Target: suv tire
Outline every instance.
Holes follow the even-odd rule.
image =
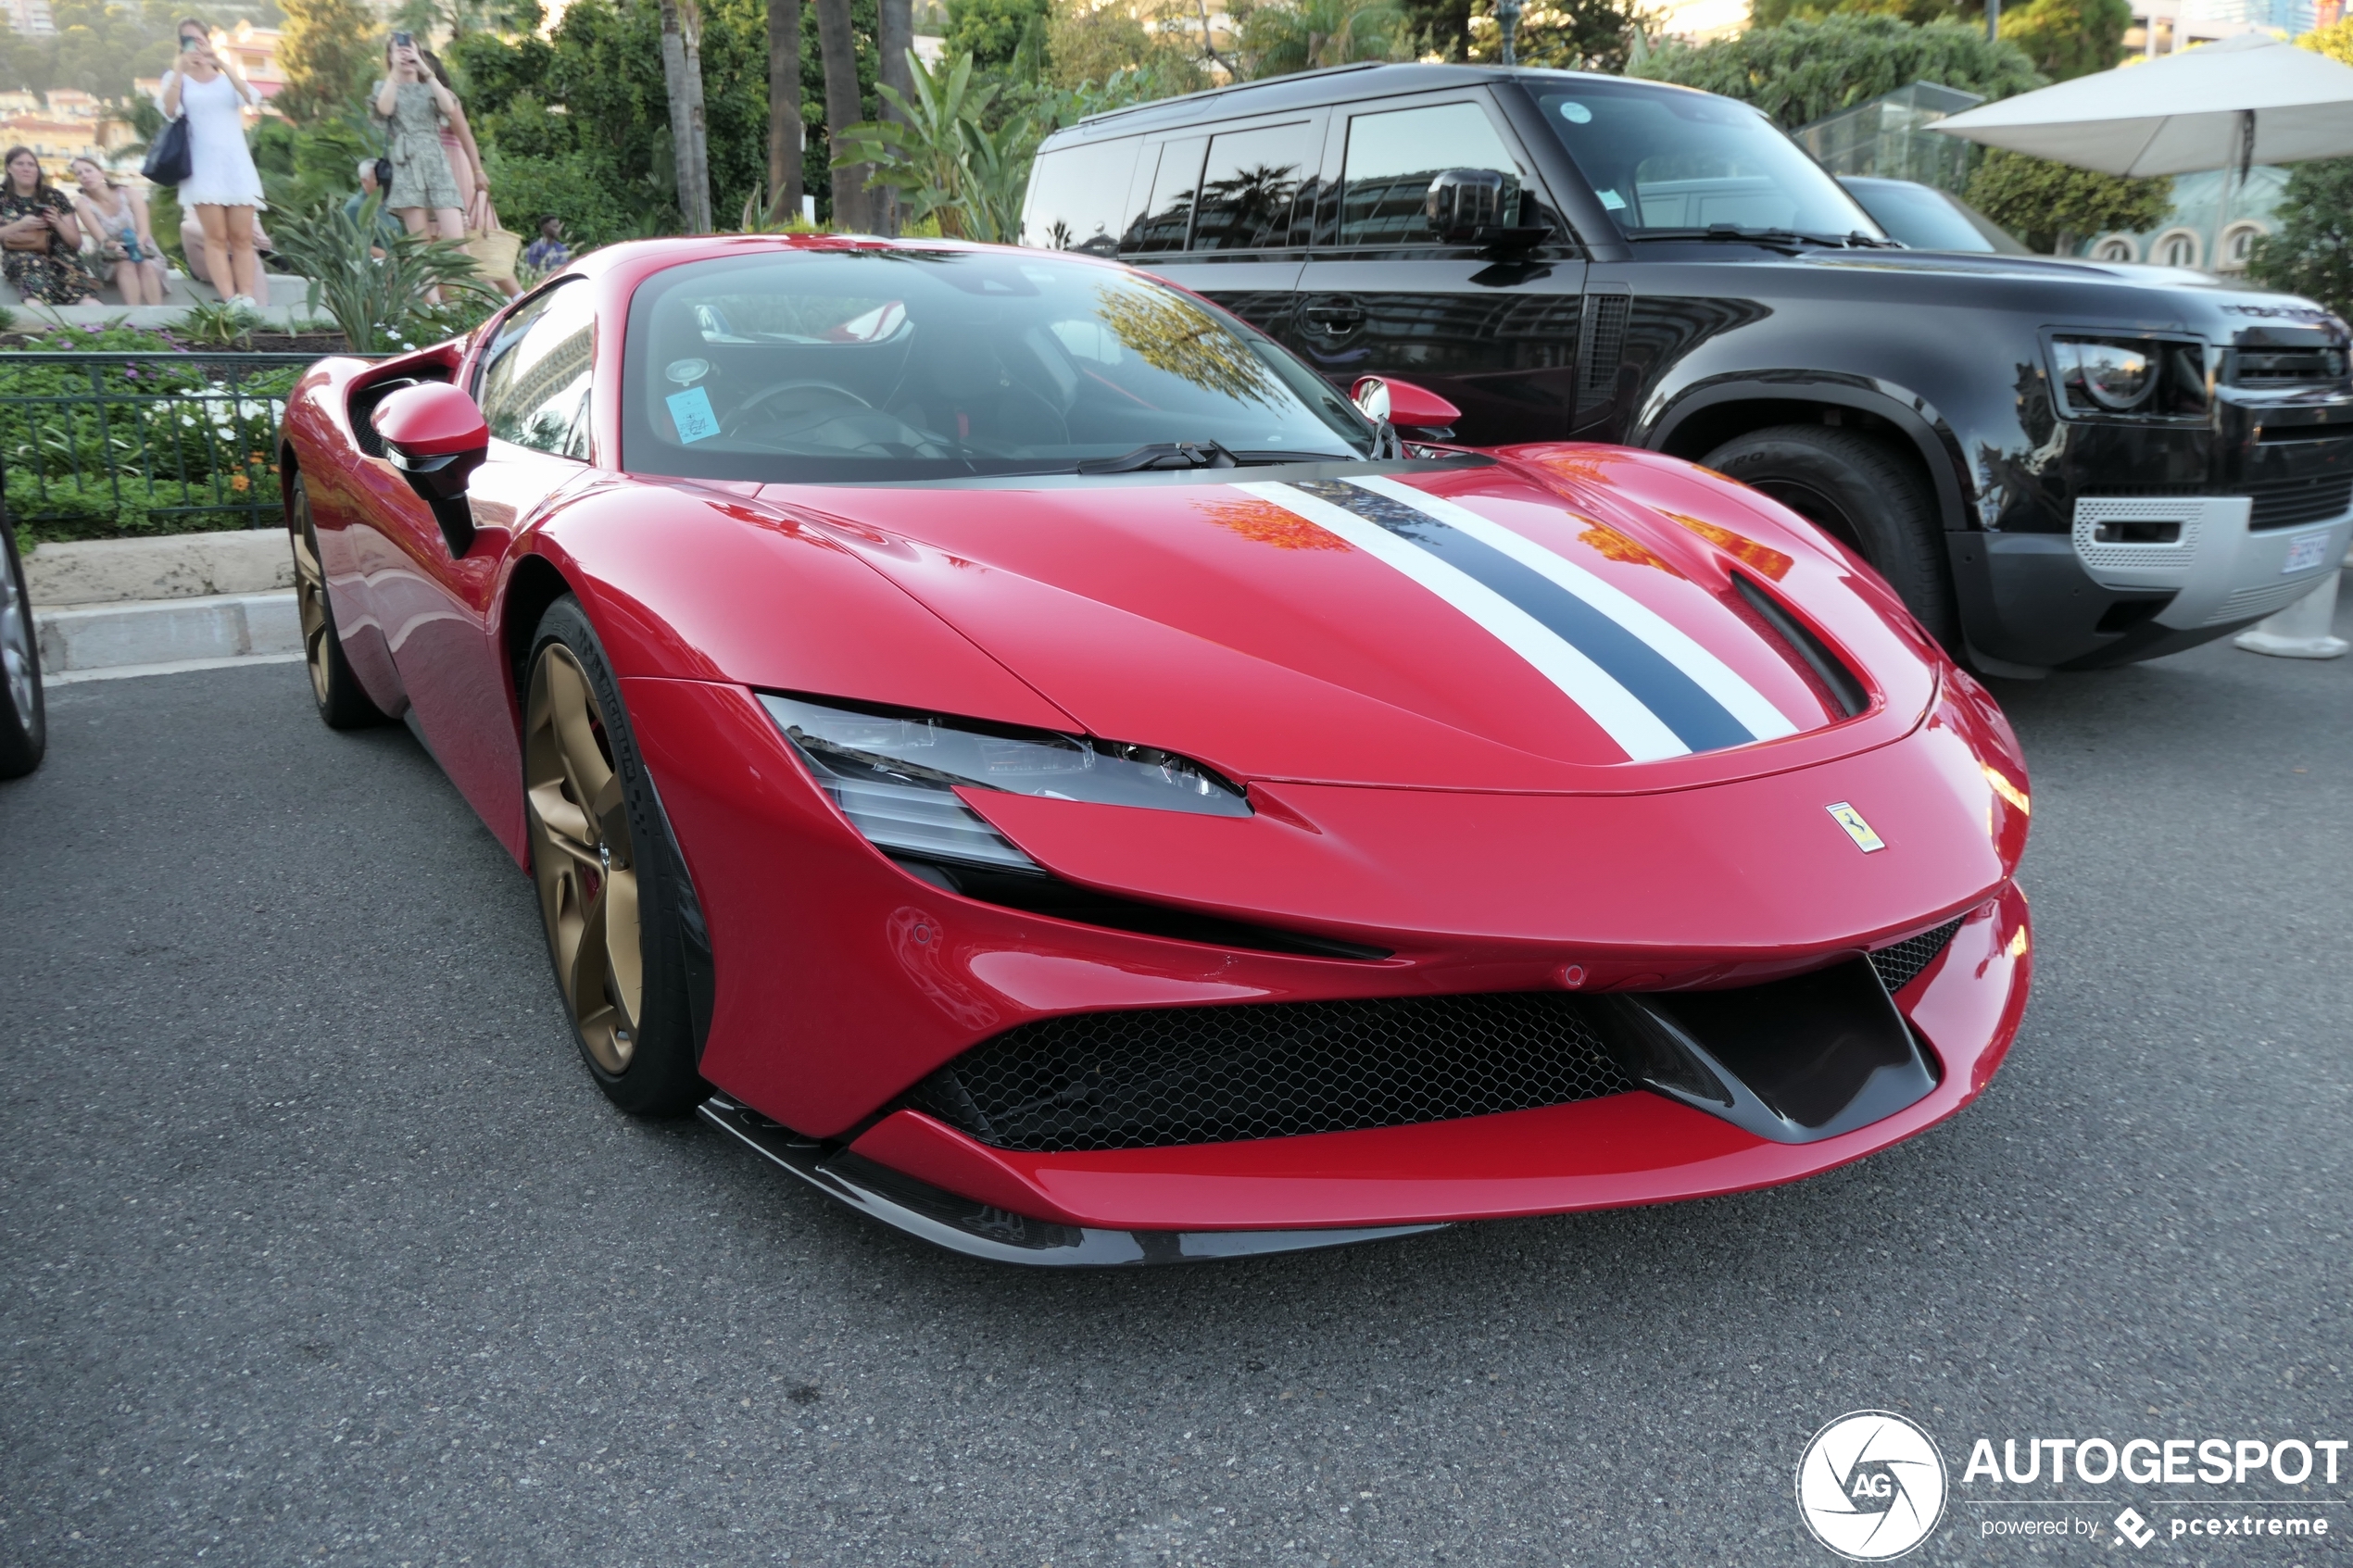
[[[1917,621],[1948,648],[1958,648],[1958,620],[1941,528],[1927,483],[1909,461],[1867,435],[1837,428],[1791,424],[1758,431],[1724,444],[1702,459],[1704,465],[1755,489],[1802,515],[1863,557],[1896,592]]]

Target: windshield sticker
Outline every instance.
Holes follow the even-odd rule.
[[[1606,189],[1596,192],[1598,198],[1606,210],[1620,211],[1625,209],[1627,205],[1624,199],[1613,189]]]
[[[1580,102],[1568,101],[1560,104],[1559,112],[1563,118],[1572,123],[1582,125],[1590,122],[1592,117],[1591,109]]]
[[[706,390],[699,385],[670,395],[665,400],[682,444],[693,444],[720,433],[720,424]]]

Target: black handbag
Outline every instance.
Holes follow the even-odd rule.
[[[394,172],[394,167],[390,157],[380,157],[375,160],[375,169],[381,206],[389,208]]]
[[[194,170],[188,122],[184,115],[167,123],[150,145],[142,167],[143,175],[152,183],[176,186],[188,179]]]

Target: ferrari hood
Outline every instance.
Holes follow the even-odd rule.
[[[1767,511],[1749,509],[1713,478],[1645,500],[1539,467],[1504,462],[1243,470],[1224,483],[1190,474],[947,487],[770,492],[896,583],[1097,736],[1180,750],[1239,778],[1420,787],[1534,790],[1649,787],[1773,771],[1903,734],[1932,695],[1921,659],[1856,592],[1847,563],[1828,548],[1798,542]]]

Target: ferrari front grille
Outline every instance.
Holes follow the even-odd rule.
[[[968,1051],[917,1086],[907,1102],[997,1148],[1040,1152],[1148,1148],[1385,1127],[1555,1105],[1632,1090],[1637,1085],[1614,1061],[1579,998],[1557,993],[1510,993],[1149,1010],[1070,1015],[1019,1026]]]
[[[1870,953],[1869,960],[1891,996],[1923,972],[1947,945],[1962,924],[1962,918],[1957,918],[1939,927]]]

